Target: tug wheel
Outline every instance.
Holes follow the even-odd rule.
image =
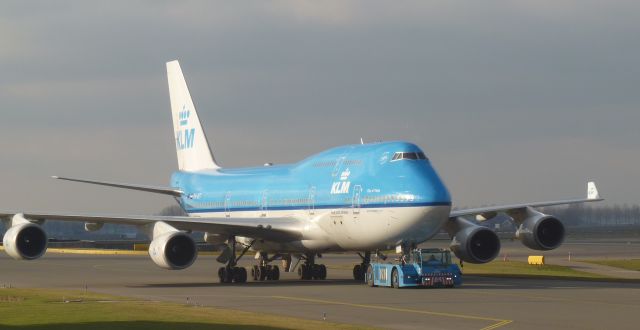
[[[366,281],[369,287],[373,287],[375,286],[374,281],[374,277],[373,266],[371,265],[369,265],[367,269],[366,276]]]
[[[392,272],[391,281],[391,286],[394,288],[398,289],[400,288],[399,283],[399,277],[397,269],[394,268]]]

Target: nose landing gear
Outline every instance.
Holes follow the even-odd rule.
[[[362,282],[365,278],[365,274],[369,266],[371,258],[371,253],[370,251],[366,251],[363,256],[361,253],[358,253],[362,260],[362,264],[356,264],[353,269],[353,276],[354,280]]]

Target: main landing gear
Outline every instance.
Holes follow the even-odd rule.
[[[315,264],[315,253],[308,253],[303,256],[304,263],[298,267],[298,278],[301,280],[322,280],[326,279],[327,274],[327,270],[325,264]]]
[[[220,283],[246,283],[248,275],[247,270],[243,267],[238,267],[237,263],[252,246],[255,240],[245,247],[238,257],[236,257],[236,241],[235,237],[230,237],[227,242],[227,247],[216,260],[227,265],[219,268],[218,273]],[[296,267],[291,267],[291,255],[285,255],[277,254],[270,258],[268,257],[267,253],[261,252],[257,256],[259,263],[251,268],[251,276],[254,281],[268,281],[279,280],[280,276],[280,268],[276,265],[270,265],[269,263],[277,259],[283,259],[287,265],[285,271],[290,271]],[[298,277],[302,280],[326,280],[327,272],[326,266],[322,264],[315,264],[316,253],[307,253],[301,256],[300,260],[304,260],[304,263],[298,267]]]
[[[369,266],[371,258],[371,253],[370,251],[366,251],[363,256],[361,253],[358,253],[362,260],[362,264],[356,264],[353,269],[353,274],[354,280],[362,282],[365,278],[365,275]]]
[[[247,279],[247,270],[243,267],[238,267],[237,263],[244,254],[250,249],[253,244],[253,242],[244,248],[241,254],[236,259],[236,242],[235,237],[230,237],[228,241],[228,256],[224,259],[225,253],[224,253],[219,257],[218,261],[222,261],[226,260],[226,266],[219,268],[218,273],[220,283],[246,283]]]
[[[259,259],[259,264],[252,267],[251,271],[251,275],[254,281],[279,280],[280,276],[280,272],[277,265],[269,265],[268,263],[274,260],[276,258],[269,259],[267,254],[260,251],[258,261]]]

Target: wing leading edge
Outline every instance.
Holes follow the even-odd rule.
[[[67,181],[99,185],[126,189],[142,191],[161,194],[169,195],[179,197],[183,195],[182,191],[178,189],[167,187],[162,187],[143,185],[132,184],[103,181],[92,180],[73,178],[54,176],[52,176],[53,179],[57,179]]]
[[[459,210],[455,210],[450,213],[450,218],[454,218],[462,216],[478,216],[478,220],[484,220],[492,218],[498,213],[503,212],[507,213],[518,210],[525,209],[528,207],[540,207],[573,204],[602,201],[604,200],[599,194],[594,182],[588,182],[587,187],[587,198],[539,202],[517,204],[498,206],[493,206],[476,208]]]
[[[263,219],[249,218],[228,218],[165,216],[110,215],[41,213],[35,212],[9,212],[0,214],[0,219],[9,220],[16,214],[20,214],[25,218],[33,222],[48,220],[52,220],[97,223],[106,223],[142,226],[152,224],[156,222],[164,222],[180,230],[209,232],[237,236],[242,236],[267,240],[284,241],[291,241],[301,239],[302,233],[300,221],[294,218],[267,218]]]

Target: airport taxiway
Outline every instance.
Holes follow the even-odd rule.
[[[466,276],[464,286],[456,289],[408,289],[370,288],[351,280],[351,272],[341,267],[329,269],[329,281],[298,281],[292,273],[282,273],[282,280],[275,282],[251,282],[241,285],[220,285],[215,274],[219,265],[212,256],[201,256],[192,267],[181,271],[170,271],[159,269],[145,256],[73,255],[49,254],[39,260],[28,262],[16,262],[3,254],[0,258],[0,286],[82,289],[86,285],[90,291],[155,300],[164,300],[233,309],[285,315],[318,320],[325,318],[329,321],[398,329],[455,329],[460,328],[483,329],[509,328],[526,329],[564,329],[568,328],[591,329],[613,328],[620,329],[636,329],[640,321],[640,283],[594,282],[558,280],[496,278]],[[321,261],[330,266],[354,264],[359,260],[351,255],[326,255]],[[626,252],[637,257],[636,245],[630,248],[622,243],[612,243],[602,247],[618,253]],[[520,253],[517,245],[506,244],[505,249],[515,258]],[[568,244],[576,251],[583,251],[586,258],[589,247]],[[253,260],[249,257],[243,259],[243,265],[248,266]]]

